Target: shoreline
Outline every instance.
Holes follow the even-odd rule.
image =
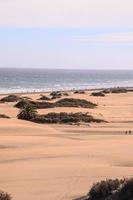
[[[64,90],[66,89],[55,90],[41,91],[37,91],[29,92],[31,91],[23,92],[16,92],[4,93],[0,93],[0,96],[7,95],[13,95],[11,94],[21,95],[32,94],[30,95],[34,94],[38,94],[42,93],[45,94],[50,93],[54,91],[64,92],[68,92],[81,91],[89,91],[87,92],[92,91],[97,91],[106,90],[114,88],[123,88],[129,91],[132,90],[133,90],[133,86],[124,86],[120,87],[122,86],[119,86],[115,87],[108,87],[94,88],[77,89],[70,89],[70,90],[68,89]]]

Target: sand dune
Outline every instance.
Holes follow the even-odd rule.
[[[95,181],[108,178],[124,177],[132,176],[133,172],[133,159],[131,155],[133,154],[133,135],[125,135],[125,130],[133,130],[133,93],[121,94],[112,94],[105,97],[91,97],[88,92],[84,95],[72,95],[72,97],[84,98],[92,101],[98,103],[98,108],[94,109],[84,109],[78,108],[74,109],[63,108],[45,109],[38,111],[41,113],[46,113],[52,111],[60,112],[61,111],[72,112],[79,111],[88,111],[95,116],[97,116],[109,121],[109,123],[95,124],[78,126],[58,125],[42,125],[16,119],[18,109],[14,108],[12,103],[0,104],[0,112],[9,115],[12,119],[0,119],[0,188],[12,194],[14,200],[46,200],[71,200],[75,197],[84,195]],[[39,98],[39,94],[34,95],[28,95],[35,99]]]

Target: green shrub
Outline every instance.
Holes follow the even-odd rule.
[[[25,107],[26,105],[30,103],[35,109],[39,109],[52,108],[54,107],[54,103],[46,102],[41,102],[35,101],[37,102],[33,101],[27,100],[25,99],[23,99],[21,100],[14,106],[21,109]]]
[[[87,123],[96,122],[94,123],[106,122],[103,120],[94,118],[90,115],[87,114],[89,113],[79,113],[81,112],[75,113],[65,113],[67,112],[56,113],[52,112],[54,113],[50,113],[43,115],[37,115],[31,120],[37,123],[56,123],[60,124],[67,123],[65,124],[70,123],[77,123],[82,122]]]
[[[48,101],[52,99],[44,95],[43,95],[38,99],[40,100],[44,100]]]
[[[95,108],[97,105],[91,102],[84,99],[80,99],[70,98],[65,98],[63,99],[62,99],[56,102],[55,105],[57,107],[75,107],[90,108]]]
[[[128,200],[132,198],[133,198],[133,178],[131,179],[124,179],[123,183],[121,187],[118,192],[118,198],[122,200]]]
[[[116,179],[114,180],[109,179],[109,180],[99,182],[93,185],[88,194],[88,195],[90,199],[91,200],[98,200],[102,198],[105,198],[109,196],[115,191],[118,189],[121,183],[121,180]]]
[[[18,115],[17,114],[18,119],[29,120],[30,120],[36,116],[37,112],[33,105],[29,103],[25,104],[24,106],[20,111]]]
[[[4,102],[2,103],[7,102],[16,102],[20,100],[21,98],[19,96],[15,95],[8,95],[10,96],[3,97],[0,101],[0,102]]]
[[[54,103],[43,101],[45,102],[33,101],[32,101],[25,99],[20,100],[15,106],[15,107],[20,108],[24,108],[25,106],[26,105],[30,103],[34,108],[39,109],[51,108],[58,107],[75,107],[90,108],[95,108],[97,105],[89,101],[82,99],[66,98],[62,98],[64,99],[59,100]]]
[[[75,199],[76,200],[133,200],[133,178],[129,179],[120,179],[111,180],[111,179],[104,181],[99,182],[93,185],[89,192],[86,196]]]
[[[114,93],[127,93],[128,92],[127,89],[123,88],[115,88],[111,89],[111,92]]]
[[[74,94],[85,94],[85,91],[83,90],[78,90],[74,91]]]
[[[96,96],[99,97],[97,96],[103,97],[106,95],[102,92],[94,92],[90,95],[92,96]]]
[[[111,93],[127,93],[129,91],[125,88],[118,87],[116,88],[112,88],[103,90],[102,93],[106,94]]]
[[[31,101],[27,99],[23,98],[25,99],[20,100],[15,106],[16,108],[20,108],[20,109],[24,108],[27,104],[31,103]]]
[[[54,91],[50,93],[50,96],[53,96],[50,98],[54,99],[61,98],[62,97],[62,93],[59,91]]]

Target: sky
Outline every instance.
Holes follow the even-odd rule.
[[[0,0],[0,67],[16,67],[53,68],[80,69],[133,69],[133,0],[53,0]]]

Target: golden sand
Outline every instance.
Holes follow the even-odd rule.
[[[39,110],[39,113],[58,112],[64,111],[67,112],[88,112],[97,117],[107,120],[109,123],[94,124],[81,126],[36,124],[35,123],[19,120],[16,117],[19,110],[13,107],[14,103],[10,103],[0,104],[0,113],[5,114],[11,117],[11,119],[0,119],[0,189],[4,190],[13,195],[13,200],[71,200],[77,196],[81,196],[87,193],[91,185],[98,180],[109,178],[125,177],[132,176],[133,172],[133,135],[125,135],[126,130],[133,130],[133,93],[119,94],[110,94],[105,97],[93,97],[89,95],[89,91],[85,94],[74,94],[70,93],[70,97],[77,98],[83,98],[99,104],[96,109],[72,108],[56,108]],[[39,98],[39,94],[27,94],[25,95],[35,99]]]

